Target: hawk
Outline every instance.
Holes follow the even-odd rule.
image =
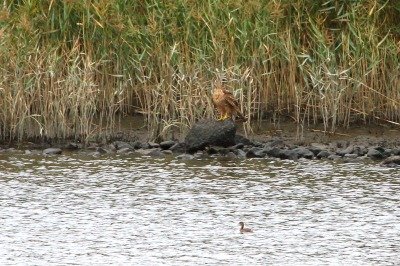
[[[231,92],[227,90],[223,87],[221,83],[217,84],[213,91],[212,96],[212,100],[215,107],[218,111],[220,115],[220,116],[218,120],[232,119],[232,116],[238,116],[242,121],[246,121],[247,120],[241,112],[240,110],[238,101],[235,99]]]

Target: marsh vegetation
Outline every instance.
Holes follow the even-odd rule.
[[[84,140],[93,136],[105,136],[118,129],[118,117],[140,113],[145,117],[151,138],[166,138],[172,129],[184,131],[198,119],[213,117],[213,107],[210,98],[210,90],[216,78],[224,75],[230,88],[240,100],[244,113],[250,118],[245,126],[248,131],[264,119],[275,119],[281,116],[288,116],[301,126],[320,123],[325,131],[333,131],[338,127],[351,127],[352,123],[387,123],[400,125],[400,24],[400,3],[396,0],[373,0],[351,1],[338,0],[308,1],[265,0],[235,1],[216,0],[198,1],[185,0],[173,1],[148,0],[144,1],[110,0],[80,1],[4,0],[0,12],[0,140],[21,140],[31,138],[78,138]]]

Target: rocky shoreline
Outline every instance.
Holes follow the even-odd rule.
[[[279,138],[275,138],[262,142],[249,140],[240,135],[236,135],[239,140],[246,140],[246,144],[239,142],[234,145],[228,147],[214,146],[208,146],[203,150],[199,150],[192,153],[187,152],[185,143],[171,140],[158,143],[133,141],[135,142],[118,141],[114,141],[106,145],[96,143],[92,143],[86,147],[78,143],[71,142],[67,144],[43,149],[33,148],[20,149],[12,148],[1,148],[0,153],[14,153],[30,155],[36,155],[51,156],[74,152],[82,152],[90,156],[98,157],[104,155],[112,155],[114,154],[159,157],[163,157],[171,155],[179,159],[194,159],[208,157],[225,157],[233,159],[268,158],[278,158],[284,160],[297,160],[302,158],[312,160],[331,160],[347,162],[353,161],[368,160],[380,161],[382,165],[393,166],[400,166],[400,147],[383,147],[378,145],[367,146],[350,143],[334,142],[328,145],[321,143],[312,143],[311,145],[301,146],[287,142]]]
[[[44,145],[32,143],[28,143],[17,148],[0,146],[0,153],[19,153],[17,154],[52,156],[68,153],[79,152],[92,156],[111,155],[115,154],[124,155],[162,157],[168,155],[187,160],[208,157],[225,157],[233,159],[268,158],[276,158],[284,160],[296,160],[300,159],[317,160],[333,160],[347,162],[365,160],[377,161],[386,166],[400,166],[400,142],[395,139],[388,141],[378,139],[374,141],[346,140],[330,140],[323,142],[299,142],[289,138],[278,136],[255,140],[251,140],[241,135],[236,133],[237,125],[232,121],[222,121],[205,120],[197,123],[186,136],[184,141],[171,140],[163,141],[159,143],[143,141],[118,140],[107,143],[99,143],[93,142],[86,145],[74,142],[52,145],[48,144]]]
[[[331,160],[347,162],[366,160],[377,161],[386,166],[400,166],[400,142],[396,140],[388,141],[365,141],[337,140],[325,142],[316,142],[300,143],[284,137],[277,136],[266,139],[251,140],[241,135],[236,133],[236,125],[231,121],[224,122],[208,120],[199,122],[189,132],[184,141],[171,140],[163,141],[159,143],[143,141],[116,140],[105,144],[93,142],[86,145],[74,142],[52,145],[48,144],[44,145],[29,143],[17,148],[0,145],[0,153],[19,153],[17,154],[52,156],[69,153],[80,152],[92,156],[98,156],[118,154],[123,155],[159,157],[173,156],[179,159],[194,159],[208,157],[225,157],[233,159],[268,158],[278,158],[284,160],[296,160],[300,159],[317,160]]]

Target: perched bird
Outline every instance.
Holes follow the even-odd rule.
[[[253,232],[253,230],[249,228],[244,228],[244,224],[243,222],[239,222],[240,227],[241,225],[240,232],[240,233],[244,233]]]
[[[215,107],[218,111],[220,115],[219,119],[218,120],[232,119],[232,116],[237,116],[244,122],[247,120],[241,112],[240,110],[238,101],[235,99],[231,92],[224,88],[222,84],[223,83],[217,83],[214,89],[213,88],[212,99],[213,103]]]

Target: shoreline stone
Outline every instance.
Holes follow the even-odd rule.
[[[400,139],[393,138],[386,140],[382,137],[377,139],[370,136],[345,140],[332,139],[320,142],[312,138],[312,142],[300,141],[281,136],[272,136],[266,135],[261,138],[257,135],[250,140],[236,132],[237,127],[233,121],[229,120],[222,121],[208,120],[202,120],[195,124],[186,137],[184,142],[176,140],[166,140],[161,142],[141,141],[136,138],[103,142],[92,142],[83,144],[78,141],[67,141],[60,143],[51,144],[51,141],[41,142],[29,142],[0,144],[0,154],[20,154],[26,156],[55,155],[77,153],[99,156],[106,155],[131,156],[172,157],[179,158],[213,158],[224,157],[230,159],[238,159],[255,158],[262,159],[275,158],[283,160],[329,160],[337,160],[341,162],[368,161],[374,161],[379,163],[383,166],[397,166],[400,155]],[[200,139],[196,139],[203,134],[206,134]],[[183,156],[189,153],[193,156]]]
[[[232,146],[236,144],[235,140],[236,132],[236,126],[232,120],[228,119],[222,121],[218,121],[209,119],[207,120],[202,120],[193,125],[193,127],[189,131],[185,138],[186,150],[189,153],[194,153],[200,150],[204,150],[208,146],[217,145],[215,146],[227,147]]]
[[[48,149],[44,149],[42,153],[45,155],[58,155],[62,153],[62,150],[59,148],[46,148]]]
[[[314,143],[311,145],[292,145],[288,142],[273,140],[267,140],[264,142],[254,143],[254,145],[245,145],[241,143],[226,147],[210,145],[201,150],[188,154],[185,143],[180,142],[170,141],[163,143],[141,143],[115,142],[108,144],[93,143],[85,147],[80,146],[76,148],[71,149],[61,145],[64,148],[52,147],[41,150],[33,149],[0,148],[1,153],[19,154],[29,156],[35,156],[42,155],[46,156],[63,154],[64,149],[70,154],[76,152],[86,152],[90,155],[89,151],[94,149],[93,156],[109,155],[116,154],[126,156],[138,156],[161,157],[172,156],[176,158],[185,160],[205,158],[224,157],[230,159],[248,159],[255,158],[262,159],[275,158],[283,160],[329,160],[340,161],[344,163],[348,162],[363,161],[367,159],[371,161],[380,161],[380,166],[391,167],[400,167],[400,162],[399,147],[384,148],[373,145],[369,146],[367,145],[361,146],[350,144],[347,148],[339,147],[335,149],[330,145]],[[144,148],[134,149],[139,146]]]
[[[391,156],[385,159],[381,162],[381,165],[394,167],[395,166],[400,167],[400,156],[398,155],[395,155]]]

